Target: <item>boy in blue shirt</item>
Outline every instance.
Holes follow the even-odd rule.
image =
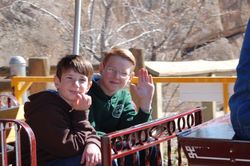
[[[237,79],[234,88],[234,93],[231,97],[229,101],[229,105],[231,110],[231,120],[233,128],[234,129],[236,138],[239,139],[250,140],[250,19],[247,26],[243,43],[240,56],[239,63],[237,67]]]

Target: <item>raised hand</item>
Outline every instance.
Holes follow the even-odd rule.
[[[139,106],[143,111],[148,112],[149,112],[151,107],[154,91],[155,88],[153,83],[153,79],[152,77],[145,68],[143,68],[139,70],[138,75],[138,81],[137,85],[133,84],[131,84],[131,87],[134,91],[140,102],[139,104],[140,104]]]

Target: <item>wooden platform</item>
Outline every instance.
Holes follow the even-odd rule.
[[[200,75],[204,75],[224,73],[222,74],[225,75],[225,73],[234,73],[239,60],[237,59],[231,59],[233,60],[215,61],[198,60],[188,61],[176,61],[172,62],[162,61],[145,61],[145,65],[146,67],[152,75],[157,76],[181,76]]]
[[[182,133],[178,135],[178,140],[181,146],[182,147],[187,158],[190,166],[211,166],[236,166],[240,165],[242,166],[246,166],[250,165],[250,141],[236,140],[234,138],[234,132],[232,128],[229,115],[225,115],[225,116],[214,119],[202,124],[197,126],[190,130]]]
[[[154,76],[161,77],[191,77],[191,76],[195,77],[206,76],[204,77],[221,76],[236,76],[236,67],[238,63],[239,59],[230,59],[232,60],[214,61],[203,60],[181,61],[145,61],[145,66],[148,70],[150,74]],[[234,84],[220,84],[223,82],[217,84],[209,82],[209,86],[203,82],[197,81],[195,84],[191,83],[184,84],[184,82],[180,83],[179,89],[180,97],[179,99],[183,102],[192,102],[194,101],[201,102],[202,106],[207,108],[205,112],[204,111],[203,122],[211,119],[217,117],[216,105],[215,101],[224,102],[224,110],[225,112],[229,111],[228,104],[227,106],[229,94],[230,96],[232,94],[228,92],[228,86],[231,90]],[[164,116],[162,105],[163,106],[162,83],[157,83],[155,86],[155,90],[152,107],[154,111],[153,112],[153,118],[159,118]],[[202,83],[199,85],[196,83]],[[191,85],[194,88],[190,88]],[[212,95],[206,95],[210,93]],[[213,89],[213,91],[210,90]]]

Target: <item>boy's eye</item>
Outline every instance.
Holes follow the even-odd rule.
[[[115,72],[115,70],[114,69],[109,67],[108,69],[107,67],[107,71],[110,72]]]
[[[65,78],[71,80],[73,78],[70,76],[68,76]]]
[[[125,71],[121,71],[111,67],[108,67],[104,70],[107,70],[105,71],[111,74],[120,74],[118,75],[122,78],[127,78],[125,77],[130,76],[128,75],[130,74]]]
[[[83,83],[87,80],[84,79],[79,79],[79,82]]]
[[[120,75],[123,77],[125,77],[129,75],[125,72],[121,72]]]

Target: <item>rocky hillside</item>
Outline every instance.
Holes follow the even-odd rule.
[[[82,1],[81,30],[81,39],[80,52],[94,61],[98,61],[101,57],[100,53],[113,46],[117,46],[129,48],[133,47],[145,49],[145,53],[147,60],[166,60],[171,61],[196,59],[219,60],[235,58],[239,57],[239,51],[242,41],[242,37],[250,12],[250,0],[167,0],[163,1],[151,0],[140,1],[128,0],[124,1],[106,0],[93,1],[93,0]],[[26,58],[34,56],[49,56],[52,65],[57,62],[58,58],[66,54],[72,53],[74,14],[75,0],[69,0],[59,1],[57,0],[2,0],[0,4],[0,66],[4,66],[8,65],[10,57],[14,55],[20,55]]]

